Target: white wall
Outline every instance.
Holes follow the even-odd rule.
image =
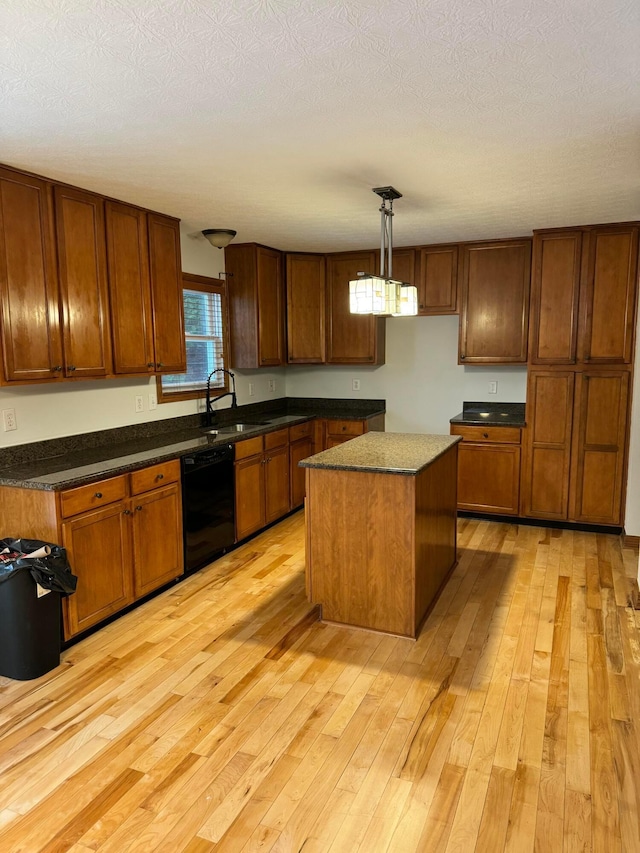
[[[524,402],[526,395],[526,367],[487,367],[458,365],[458,316],[442,316],[438,317],[392,318],[386,320],[386,365],[377,368],[357,366],[322,368],[289,367],[287,375],[287,392],[289,396],[356,398],[382,398],[387,400],[386,430],[390,431],[449,433],[449,419],[460,412],[464,401]],[[492,396],[488,393],[488,381],[498,381],[498,393]],[[360,380],[360,392],[352,391],[353,378]]]
[[[159,404],[155,410],[149,410],[149,394],[155,395],[156,385],[155,378],[138,378],[71,382],[57,384],[33,385],[0,388],[0,409],[13,408],[16,414],[17,427],[16,431],[4,432],[0,421],[0,446],[6,447],[41,440],[181,416],[196,413],[203,401],[189,401]],[[196,239],[181,230],[182,264],[185,272],[216,277],[224,267],[224,255],[200,236]],[[238,396],[240,404],[283,396],[286,392],[284,370],[265,373],[242,372],[236,375]],[[143,396],[144,412],[135,413],[135,398],[138,394]],[[268,388],[269,379],[276,379],[276,391],[271,393]],[[255,395],[249,398],[248,385],[250,378],[254,385]],[[230,405],[230,397],[220,402],[220,408]]]

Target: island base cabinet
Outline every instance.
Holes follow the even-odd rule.
[[[131,561],[131,538],[127,502],[118,502],[101,509],[79,515],[62,523],[62,544],[66,548],[69,562],[78,580],[76,592],[62,600],[66,638],[87,630],[130,604],[134,601]]]
[[[456,471],[457,449],[453,447],[416,476],[402,476],[393,474],[312,468],[307,469],[306,521],[307,525],[307,593],[312,603],[321,605],[323,620],[401,636],[415,638],[435,598],[456,562]]]

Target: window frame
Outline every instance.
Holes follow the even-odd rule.
[[[216,293],[220,295],[223,332],[222,339],[223,362],[225,368],[230,369],[227,362],[229,351],[229,321],[227,291],[227,281],[193,274],[182,273],[181,280],[182,290],[193,290],[208,293]],[[162,375],[156,375],[157,400],[159,404],[164,403],[198,399],[206,397],[206,377],[202,389],[170,391],[162,387]],[[223,374],[224,384],[211,389],[211,400],[229,392],[229,381],[227,373]],[[185,341],[188,336],[185,330]]]

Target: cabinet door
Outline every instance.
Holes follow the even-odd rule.
[[[327,263],[327,363],[341,363],[384,364],[384,319],[366,315],[351,314],[349,308],[349,281],[357,278],[357,271],[375,272],[375,252],[355,252],[342,255],[328,255]]]
[[[279,251],[259,246],[256,250],[258,314],[258,344],[259,366],[277,366],[284,364],[284,315],[282,261],[282,256]]]
[[[260,455],[247,458],[235,463],[235,511],[236,539],[240,541],[252,533],[264,527],[266,523],[265,516],[264,484],[265,480],[264,469],[264,455]]]
[[[498,445],[468,443],[464,441],[458,445],[458,509],[486,512],[508,515],[517,515],[519,510],[520,446],[504,444]]]
[[[62,356],[58,299],[58,284],[55,257],[51,187],[46,181],[0,168],[0,283],[2,347],[5,380],[19,382],[60,377],[62,369]]]
[[[531,517],[564,520],[568,518],[569,485],[574,396],[574,373],[569,371],[536,372],[529,374],[527,397],[527,426],[524,432],[524,455],[522,475],[522,515]]]
[[[183,545],[180,489],[176,483],[164,488],[156,489],[133,498],[132,505],[134,593],[136,598],[142,597],[183,574]]]
[[[155,363],[152,328],[146,212],[123,204],[107,201],[105,207],[112,333],[113,339],[114,372],[118,374],[131,374],[150,373],[155,371]]]
[[[420,276],[418,292],[419,314],[424,315],[432,315],[453,314],[458,312],[458,245],[443,245],[425,247],[420,250]]]
[[[290,478],[289,445],[275,449],[265,451],[265,523],[269,524],[289,512],[290,506]]]
[[[54,193],[61,303],[63,319],[64,359],[65,375],[73,377],[104,376],[111,372],[111,351],[108,312],[108,298],[106,264],[106,242],[103,198],[91,193],[56,185]]]
[[[69,561],[78,580],[76,593],[64,599],[65,634],[67,638],[88,629],[133,602],[133,591],[131,557],[130,513],[125,502],[118,502],[102,509],[74,517],[62,524],[63,545],[67,549]]]
[[[325,255],[299,254],[287,254],[286,259],[287,328],[288,363],[324,363],[325,357]]]
[[[631,226],[598,227],[586,233],[584,272],[581,296],[582,360],[589,364],[628,364],[632,362],[637,282],[638,228]]]
[[[312,437],[308,436],[290,444],[290,471],[291,505],[292,509],[300,506],[304,503],[305,491],[305,469],[299,467],[298,463],[312,455]]]
[[[622,500],[624,489],[624,466],[627,439],[629,371],[603,372],[590,371],[577,375],[576,400],[574,415],[574,459],[572,467],[572,520],[589,523],[618,525],[622,524]]]
[[[525,363],[527,359],[527,343],[531,240],[525,239],[495,243],[467,244],[462,247],[462,291],[460,337],[460,363]]]
[[[148,221],[151,294],[155,361],[155,371],[172,374],[186,371],[186,347],[184,331],[184,314],[182,290],[180,242],[178,220],[155,214],[148,214]]]
[[[533,262],[531,292],[530,362],[534,364],[571,364],[576,362],[576,355],[582,240],[582,231],[561,231],[563,232],[535,233],[533,240]]]

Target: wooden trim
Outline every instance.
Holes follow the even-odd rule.
[[[633,536],[622,533],[624,534],[621,534],[624,547],[634,548],[636,549],[640,548],[640,536]]]

